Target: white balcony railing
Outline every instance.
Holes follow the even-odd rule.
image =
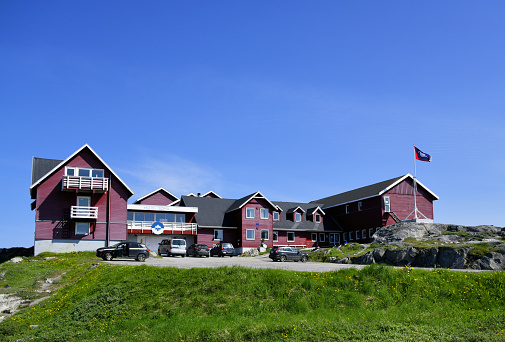
[[[177,233],[190,234],[195,235],[197,231],[197,223],[165,222],[162,222],[164,227],[164,231],[166,234]],[[140,230],[140,233],[152,233],[152,226],[156,221],[128,221],[128,231],[130,232],[133,230]]]
[[[107,191],[109,186],[107,178],[99,177],[91,177],[69,176],[63,176],[62,185],[62,190],[76,190],[74,189],[83,190],[92,190]]]
[[[98,207],[93,207],[75,206],[71,206],[71,208],[70,215],[71,219],[80,219],[78,218],[85,219],[97,219],[98,217]]]

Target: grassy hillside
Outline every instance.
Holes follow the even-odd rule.
[[[60,255],[56,260],[0,264],[0,272],[5,272],[5,277],[0,282],[0,288],[8,284],[12,287],[7,290],[33,299],[41,295],[33,292],[41,285],[35,281],[66,271],[52,296],[41,303],[25,309],[0,323],[0,339],[7,341],[25,340],[44,341],[80,340],[91,341],[300,341],[505,341],[505,276],[504,272],[486,273],[461,273],[441,270],[431,271],[414,270],[407,268],[395,269],[373,265],[360,271],[351,269],[337,272],[318,273],[236,268],[190,269],[157,268],[145,266],[113,266],[105,264],[93,265],[91,254]]]

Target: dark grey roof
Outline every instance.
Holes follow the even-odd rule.
[[[283,210],[280,213],[280,221],[273,221],[273,228],[276,229],[311,231],[317,231],[340,230],[340,229],[334,220],[328,215],[323,215],[323,223],[318,223],[311,221],[312,217],[309,218],[314,210],[318,206],[322,207],[322,204],[308,203],[282,202],[272,202]],[[302,222],[294,222],[293,217],[293,210],[298,207],[302,208],[306,212],[302,214],[303,217]]]
[[[405,176],[400,176],[395,178],[377,183],[367,186],[352,190],[342,193],[328,197],[309,202],[312,203],[324,203],[324,205],[320,205],[323,209],[341,204],[355,201],[366,198],[377,196],[381,193],[380,192],[387,188]]]
[[[238,200],[232,199],[215,198],[188,196],[181,196],[181,205],[189,207],[198,207],[198,212],[196,215],[196,220],[199,226],[210,227],[237,227],[236,221],[234,222],[232,214],[227,214],[228,209]]]
[[[243,197],[243,198],[236,200],[234,200],[234,203],[229,207],[227,211],[230,212],[238,209],[248,200],[258,192],[254,192],[256,193],[253,193]]]
[[[50,171],[62,162],[62,160],[50,159],[48,159],[33,157],[32,164],[32,175],[31,182],[32,186],[35,183],[44,176]]]

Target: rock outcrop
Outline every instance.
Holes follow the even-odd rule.
[[[14,257],[19,257],[26,256],[24,257],[33,256],[34,254],[34,246],[27,248],[22,247],[6,248],[1,248],[0,251],[0,263],[2,263],[11,259]]]

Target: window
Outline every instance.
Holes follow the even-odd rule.
[[[246,218],[254,218],[254,208],[246,208]]]
[[[353,232],[349,232],[349,240],[352,241],[353,239]]]
[[[104,171],[100,169],[94,169],[92,170],[91,171],[91,175],[92,177],[96,177],[103,178],[104,176]]]
[[[373,228],[369,228],[369,237],[372,238],[374,231],[373,233]]]
[[[269,217],[269,210],[264,208],[260,209],[260,218],[263,219],[268,219]]]
[[[348,239],[348,234],[347,233],[343,233],[343,237],[344,243],[347,243]]]
[[[386,212],[390,212],[390,198],[389,196],[385,196],[384,199],[384,211]]]
[[[91,177],[98,178],[103,178],[104,176],[104,170],[102,169],[92,169],[88,168],[72,167],[66,167],[66,175],[69,176]]]
[[[247,229],[246,232],[246,239],[249,240],[254,240],[255,238],[255,230],[253,229]]]
[[[311,233],[311,240],[312,242],[316,242],[317,240],[317,233]]]
[[[319,214],[315,214],[315,222],[320,223],[321,221],[321,215]]]
[[[358,211],[362,211],[362,202],[358,202]]]
[[[362,239],[366,239],[367,238],[366,233],[366,229],[363,229],[362,232]]]
[[[131,212],[127,212],[127,220],[129,221],[133,221],[133,214],[135,213]]]
[[[329,236],[329,240],[330,244],[334,244],[335,238],[334,234],[330,234]]]
[[[293,232],[287,232],[287,242],[294,242],[295,240],[295,233]]]
[[[338,234],[335,234],[335,243],[338,244],[340,243],[340,234],[336,233]]]
[[[297,222],[301,222],[302,218],[301,217],[301,213],[295,213],[295,221]]]
[[[360,231],[359,230],[355,232],[356,234],[355,233],[356,239],[357,240],[361,239],[360,238]]]
[[[262,231],[261,229],[261,240],[269,240],[269,230],[267,230],[263,229]]]
[[[151,212],[146,212],[144,218],[145,221],[153,222],[155,218],[155,213]]]
[[[214,240],[222,240],[223,238],[223,230],[216,230],[218,229],[214,230]]]
[[[273,242],[278,242],[278,233],[277,231],[273,231]]]
[[[348,214],[349,214],[349,205],[346,205],[345,208],[345,213]]]
[[[89,235],[89,229],[90,227],[89,222],[76,222],[75,225],[75,235]]]
[[[77,206],[82,207],[90,207],[91,198],[86,196],[77,196]]]
[[[274,212],[273,215],[273,219],[274,221],[278,221],[280,220],[279,217],[279,212]]]
[[[320,233],[319,236],[319,241],[321,242],[325,242],[325,235],[324,233]]]

